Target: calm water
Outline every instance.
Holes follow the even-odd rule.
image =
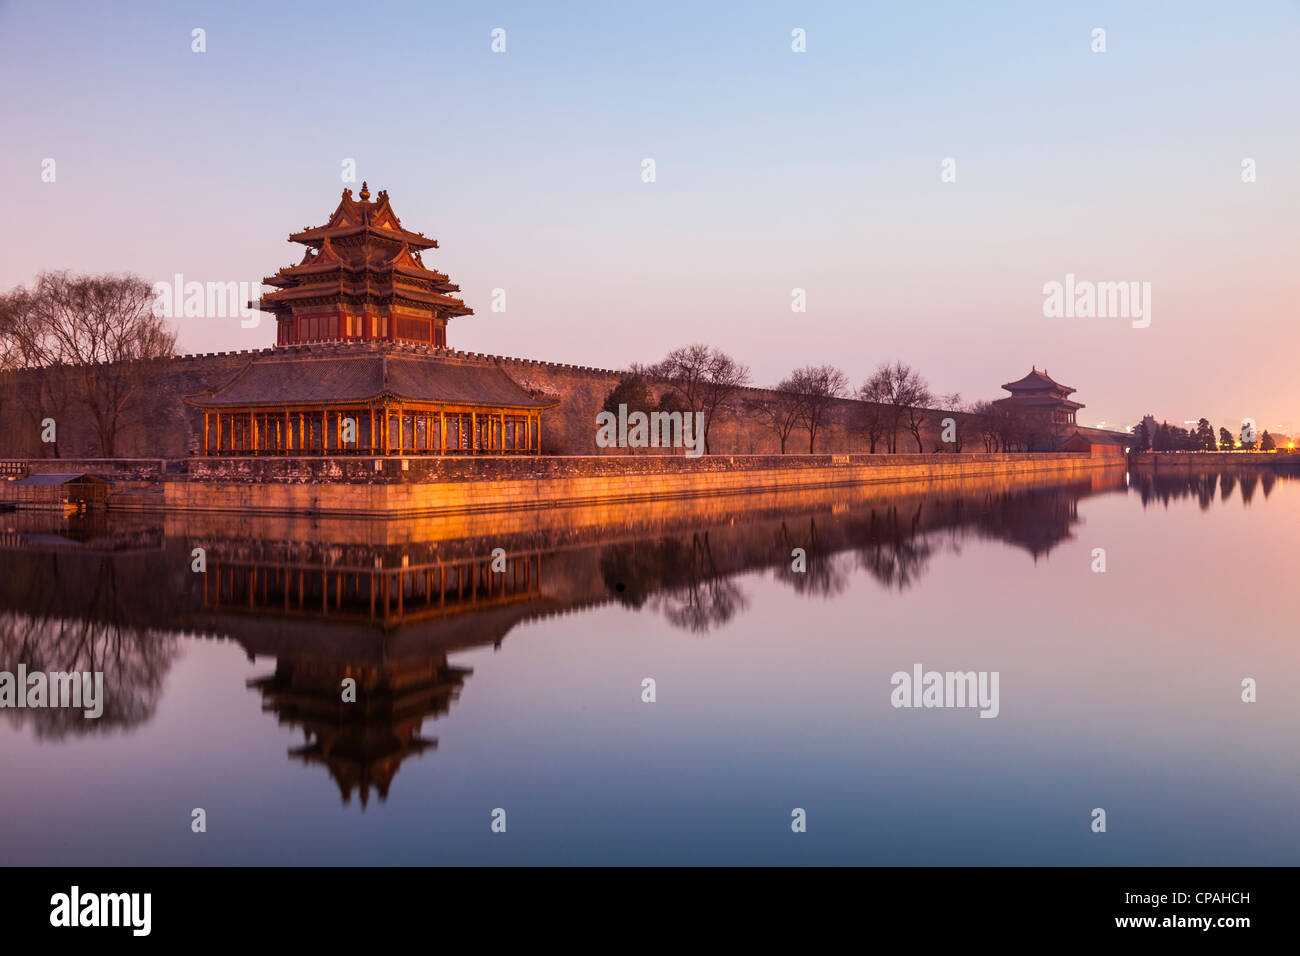
[[[967,482],[883,492],[880,488],[674,506],[393,524],[127,518],[85,523],[0,514],[0,670],[104,670],[108,702],[98,722],[61,710],[0,710],[0,862],[10,864],[443,863],[1300,864],[1300,676],[1295,595],[1300,479],[1262,470],[1126,477],[1121,469],[1066,486]],[[892,708],[890,676],[919,664],[939,671],[998,671],[1000,711]],[[343,678],[358,679],[360,701],[340,703]],[[1258,702],[1241,702],[1242,679],[1258,680]],[[504,575],[487,566],[496,546],[508,552]],[[190,832],[194,807],[207,811],[207,833]],[[1107,833],[1090,831],[1094,807],[1107,810]],[[807,550],[807,572],[791,571],[791,549]],[[792,809],[807,811],[807,833],[791,832]],[[205,548],[207,572],[189,569],[193,547]],[[506,810],[507,833],[491,832],[493,809]],[[654,678],[657,701],[642,702],[642,679]],[[1094,573],[1094,548],[1105,549],[1106,573]]]

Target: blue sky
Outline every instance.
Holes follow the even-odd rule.
[[[880,362],[900,358],[919,367],[938,391],[988,398],[1036,364],[1077,389],[1086,421],[1132,422],[1146,412],[1176,421],[1206,415],[1231,427],[1243,417],[1300,428],[1300,389],[1288,360],[1296,354],[1297,84],[1300,8],[1296,3],[707,4],[8,3],[0,4],[0,171],[8,185],[6,254],[0,261],[0,287],[29,282],[42,268],[138,272],[151,280],[252,281],[298,259],[287,233],[323,221],[339,199],[341,162],[350,157],[373,190],[387,189],[405,225],[441,240],[426,262],[450,274],[478,315],[453,322],[449,343],[471,350],[613,367],[656,359],[674,346],[701,339],[735,354],[767,385],[800,364],[836,362],[858,383]],[[1045,319],[1041,286],[1070,272],[1084,279],[1151,281],[1154,319],[1146,330],[1117,319]],[[273,333],[228,320],[181,320],[181,347],[195,351],[266,346]],[[791,313],[791,289],[807,289],[808,312]],[[507,312],[490,312],[492,289],[507,290]],[[957,182],[940,182],[940,162],[956,159]],[[40,181],[42,159],[57,160],[57,182]],[[793,28],[807,31],[807,53],[791,52]],[[506,53],[491,53],[491,30],[506,30]],[[1257,182],[1240,181],[1244,157],[1257,161]],[[1091,52],[1093,28],[1106,29],[1106,53]],[[191,52],[193,28],[206,30],[207,52]],[[655,159],[656,182],[641,182],[642,159]]]

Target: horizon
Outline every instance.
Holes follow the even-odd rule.
[[[299,258],[288,234],[324,222],[343,188],[387,189],[404,226],[440,241],[425,261],[450,276],[475,314],[450,323],[448,344],[458,350],[612,369],[660,359],[673,347],[703,340],[751,367],[755,386],[772,386],[797,366],[832,362],[857,386],[882,362],[900,359],[918,368],[937,392],[988,400],[1034,365],[1077,390],[1081,424],[1131,427],[1148,414],[1173,424],[1202,417],[1234,431],[1243,417],[1288,435],[1300,430],[1300,389],[1285,364],[1294,280],[1297,137],[1277,123],[1295,98],[1291,58],[1300,34],[1300,7],[1274,2],[1249,20],[1215,6],[1038,10],[1027,3],[989,12],[936,3],[929,13],[762,6],[701,11],[681,4],[606,10],[590,4],[556,13],[507,4],[486,11],[377,5],[363,17],[341,3],[316,4],[307,23],[292,9],[218,11],[197,16],[152,2],[111,9],[0,4],[0,75],[15,92],[23,77],[42,77],[33,94],[7,97],[0,112],[15,144],[0,154],[0,172],[17,184],[9,206],[26,233],[0,266],[0,286],[29,285],[40,271],[135,272],[150,281],[252,282]],[[1149,328],[1121,318],[1045,318],[1043,286],[1071,275],[1088,282],[1150,282]],[[176,320],[182,353],[271,347],[268,316],[252,330],[233,319]],[[1106,29],[1106,53],[1089,50],[1091,29]],[[791,290],[806,289],[807,313],[791,312]],[[807,52],[791,51],[791,29],[806,29]],[[507,52],[490,51],[495,27],[507,30]],[[41,182],[43,159],[57,160],[57,181]],[[493,289],[507,290],[507,311],[491,312]],[[206,52],[191,52],[192,28],[205,29]],[[656,182],[642,182],[642,159],[655,159]],[[1242,182],[1242,159],[1256,161],[1257,180]],[[946,158],[956,159],[956,182],[940,180]],[[347,159],[356,160],[355,183],[340,179]]]

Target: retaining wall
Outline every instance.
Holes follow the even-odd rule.
[[[331,458],[297,459],[250,458],[194,459],[187,479],[165,481],[161,505],[169,510],[353,516],[435,515],[770,492],[876,483],[929,481],[1004,475],[1051,475],[1067,478],[1102,468],[1122,468],[1124,462],[1082,454],[943,455],[705,456],[700,458],[575,456],[520,458]]]

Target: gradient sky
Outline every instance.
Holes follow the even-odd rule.
[[[457,281],[477,315],[452,321],[448,343],[469,350],[610,367],[655,360],[677,345],[706,340],[752,366],[756,384],[772,384],[800,364],[835,362],[858,384],[879,362],[900,358],[919,367],[937,391],[988,399],[1035,364],[1078,390],[1082,421],[1132,424],[1146,412],[1176,422],[1205,415],[1218,427],[1251,415],[1264,427],[1300,428],[1300,383],[1296,371],[1299,3],[1145,3],[854,4],[782,3],[318,3],[0,3],[0,172],[7,187],[0,287],[29,283],[40,270],[134,271],[151,280],[253,281],[301,258],[287,233],[323,222],[340,198],[342,160],[352,157],[373,191],[387,189],[404,226],[441,240],[424,261]],[[1082,279],[1152,282],[1152,326],[1135,330],[1126,319],[1045,319],[1042,286],[1070,272]],[[232,319],[180,319],[182,350],[263,348],[275,338],[269,318],[253,330]],[[1107,29],[1107,53],[1090,52],[1092,28]],[[192,28],[207,30],[207,53],[190,52]],[[507,30],[507,53],[490,52],[492,28]],[[792,288],[807,289],[808,312],[791,312]],[[944,157],[957,160],[957,182],[939,181]],[[1258,182],[1241,182],[1242,158],[1257,161]],[[491,312],[491,289],[507,290],[507,312]],[[790,51],[793,28],[807,30],[807,53]],[[41,182],[41,161],[57,160],[57,183]],[[640,181],[644,157],[656,159],[657,183]]]

